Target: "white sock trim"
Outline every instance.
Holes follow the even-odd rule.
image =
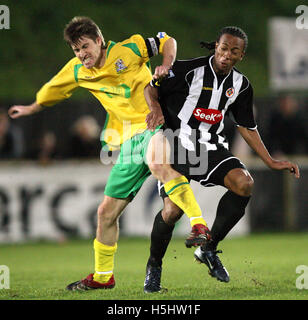
[[[191,217],[190,220],[191,221],[195,219],[199,219],[204,217],[200,216],[198,217]]]
[[[101,271],[95,271],[96,274],[100,274],[100,275],[113,273],[113,271],[99,272]]]

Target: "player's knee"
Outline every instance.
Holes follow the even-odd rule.
[[[170,166],[165,164],[157,163],[153,162],[148,165],[151,172],[153,176],[157,179],[161,181],[165,181],[167,179],[165,178],[168,173],[168,169]]]
[[[237,184],[238,184],[238,187],[237,187],[239,195],[246,197],[251,196],[253,189],[254,182],[251,176],[242,176],[239,180]]]
[[[169,225],[173,225],[182,217],[183,213],[183,211],[173,203],[170,200],[169,202],[165,201],[163,210],[162,211],[162,216],[164,221]]]
[[[114,225],[112,224],[116,223],[117,219],[113,211],[108,209],[108,207],[103,201],[99,206],[97,210],[98,226],[102,225],[109,226]]]
[[[247,170],[239,169],[234,169],[229,172],[225,178],[224,182],[226,187],[233,192],[241,196],[242,196],[246,197],[251,196],[253,188],[254,182],[250,174]]]

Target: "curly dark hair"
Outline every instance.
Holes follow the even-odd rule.
[[[219,42],[220,39],[223,34],[228,34],[239,38],[243,40],[244,40],[244,53],[247,49],[248,45],[248,37],[246,33],[240,28],[235,26],[229,26],[222,28],[219,33],[216,41],[208,42],[201,41],[200,43],[201,47],[206,48],[209,50],[214,50],[216,42]]]

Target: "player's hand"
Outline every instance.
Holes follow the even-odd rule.
[[[154,131],[157,126],[162,124],[166,121],[164,121],[164,117],[160,108],[158,110],[152,111],[148,114],[146,118],[147,128],[148,129],[151,131]]]
[[[33,105],[15,105],[11,107],[8,111],[9,116],[13,119],[19,118],[19,117],[32,115],[34,113],[38,112],[41,108],[42,107],[36,104],[31,104]]]
[[[290,161],[278,160],[273,159],[270,165],[270,168],[276,170],[286,170],[290,171],[290,173],[294,174],[295,177],[298,178],[300,177],[300,174],[298,166]]]
[[[30,115],[31,114],[30,109],[31,109],[30,106],[17,105],[13,105],[8,111],[9,116],[13,119],[28,115]]]
[[[158,65],[155,69],[155,71],[153,77],[156,81],[157,80],[161,79],[167,76],[169,72],[170,67],[163,65],[159,66]]]

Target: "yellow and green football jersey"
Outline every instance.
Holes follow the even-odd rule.
[[[41,105],[46,106],[51,106],[65,99],[69,98],[77,87],[82,87],[88,89],[100,102],[107,112],[107,117],[104,128],[104,135],[103,139],[108,145],[111,150],[115,149],[125,141],[138,133],[143,132],[146,128],[146,115],[150,112],[144,96],[144,87],[151,81],[152,77],[149,67],[149,59],[151,56],[162,52],[164,44],[170,37],[164,33],[160,33],[154,38],[149,38],[145,40],[141,35],[133,35],[129,39],[116,43],[109,40],[106,51],[106,60],[104,66],[100,68],[94,68],[89,69],[85,68],[77,57],[72,59],[48,82],[37,92],[36,102]]]

